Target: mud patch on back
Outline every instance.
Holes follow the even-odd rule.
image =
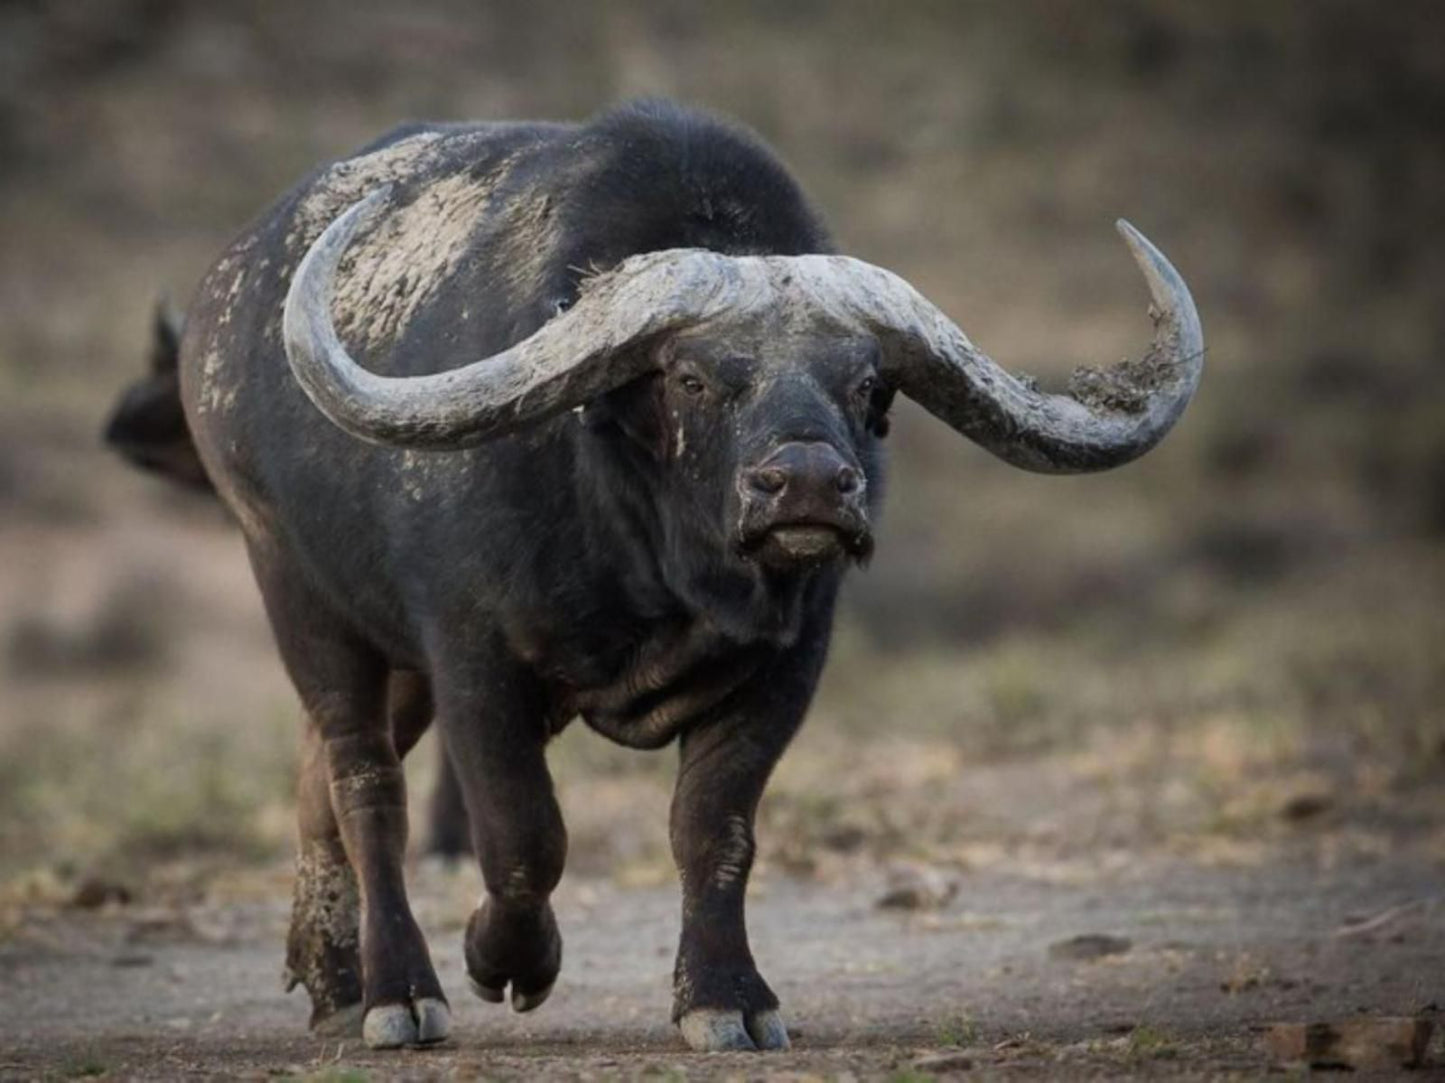
[[[357,242],[341,265],[334,304],[337,329],[360,348],[379,348],[396,341],[417,313],[458,268],[486,211],[497,179],[494,173],[477,178],[463,172],[427,183],[412,202],[390,212],[371,232]]]
[[[335,163],[320,176],[297,205],[285,241],[285,246],[292,259],[297,259],[339,213],[380,186],[414,179],[439,161],[443,132],[422,132],[365,155]]]
[[[550,316],[563,309],[570,298],[559,294],[554,297],[555,285],[549,278],[555,267],[555,255],[562,242],[562,229],[552,195],[540,186],[536,188],[525,188],[511,195],[489,227],[496,231],[497,268],[514,308],[521,309],[534,302],[552,306],[545,315]],[[585,277],[586,269],[569,268],[579,278]]]

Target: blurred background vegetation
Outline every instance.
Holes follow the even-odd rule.
[[[1037,478],[1003,466],[906,404],[894,428],[889,504],[874,565],[853,580],[821,700],[765,809],[764,866],[824,876],[841,862],[920,851],[960,862],[1156,847],[1242,862],[1318,823],[1304,850],[1324,861],[1416,847],[1445,862],[1439,789],[1445,766],[1445,224],[1445,36],[1435,3],[1059,0],[1030,4],[934,2],[486,2],[79,0],[11,3],[0,11],[0,878],[22,894],[42,880],[286,855],[298,713],[272,651],[237,538],[214,505],[128,471],[98,445],[107,406],[144,363],[153,300],[166,290],[181,303],[229,237],[307,170],[405,119],[581,118],[623,97],[661,93],[734,115],[772,142],[825,212],[845,250],[906,275],[1006,366],[1057,382],[1074,366],[1136,354],[1148,339],[1144,288],[1110,224],[1126,215],[1166,250],[1193,286],[1211,350],[1200,396],[1173,437],[1143,462],[1098,478]],[[663,875],[669,754],[627,754],[574,727],[555,751],[573,827],[573,869],[635,879]]]

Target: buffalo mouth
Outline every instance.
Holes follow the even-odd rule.
[[[741,540],[740,550],[743,557],[770,568],[780,570],[813,567],[845,559],[862,563],[871,555],[872,539],[866,527],[814,521],[800,521],[764,525],[745,533]]]

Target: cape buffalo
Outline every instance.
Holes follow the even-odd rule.
[[[465,964],[477,995],[527,1012],[545,1001],[560,970],[561,940],[548,898],[562,872],[567,840],[544,757],[548,740],[574,718],[627,747],[681,749],[670,832],[683,898],[672,1017],[694,1050],[783,1049],[789,1042],[775,996],[754,965],[743,920],[757,806],[769,774],[803,718],[822,666],[844,568],[869,556],[882,485],[881,441],[898,391],[1010,464],[1051,474],[1109,469],[1143,454],[1168,432],[1197,387],[1204,349],[1186,284],[1147,239],[1119,223],[1153,296],[1154,343],[1142,360],[1077,374],[1067,394],[1047,394],[996,366],[947,317],[893,273],[835,253],[823,223],[783,166],[751,135],[709,116],[654,101],[611,110],[583,124],[513,123],[408,126],[313,174],[249,227],[210,270],[191,305],[179,352],[179,398],[203,470],[239,522],[281,655],[308,715],[299,800],[300,843],[287,961],[291,982],[306,985],[317,1030],[356,1025],[373,1048],[435,1043],[449,1036],[449,1007],[408,904],[402,869],[407,823],[400,761],[434,716],[457,774],[486,890],[465,931]]]

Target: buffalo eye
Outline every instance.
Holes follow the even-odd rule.
[[[685,393],[690,396],[695,397],[699,396],[706,390],[706,386],[702,380],[696,376],[689,374],[684,374],[679,381],[680,386]]]
[[[854,401],[859,408],[870,411],[875,408],[880,385],[876,376],[871,375],[861,378],[853,389]]]
[[[888,415],[894,393],[875,376],[871,375],[862,379],[855,389],[857,400],[865,411],[867,428],[878,438],[887,436],[890,426]]]

